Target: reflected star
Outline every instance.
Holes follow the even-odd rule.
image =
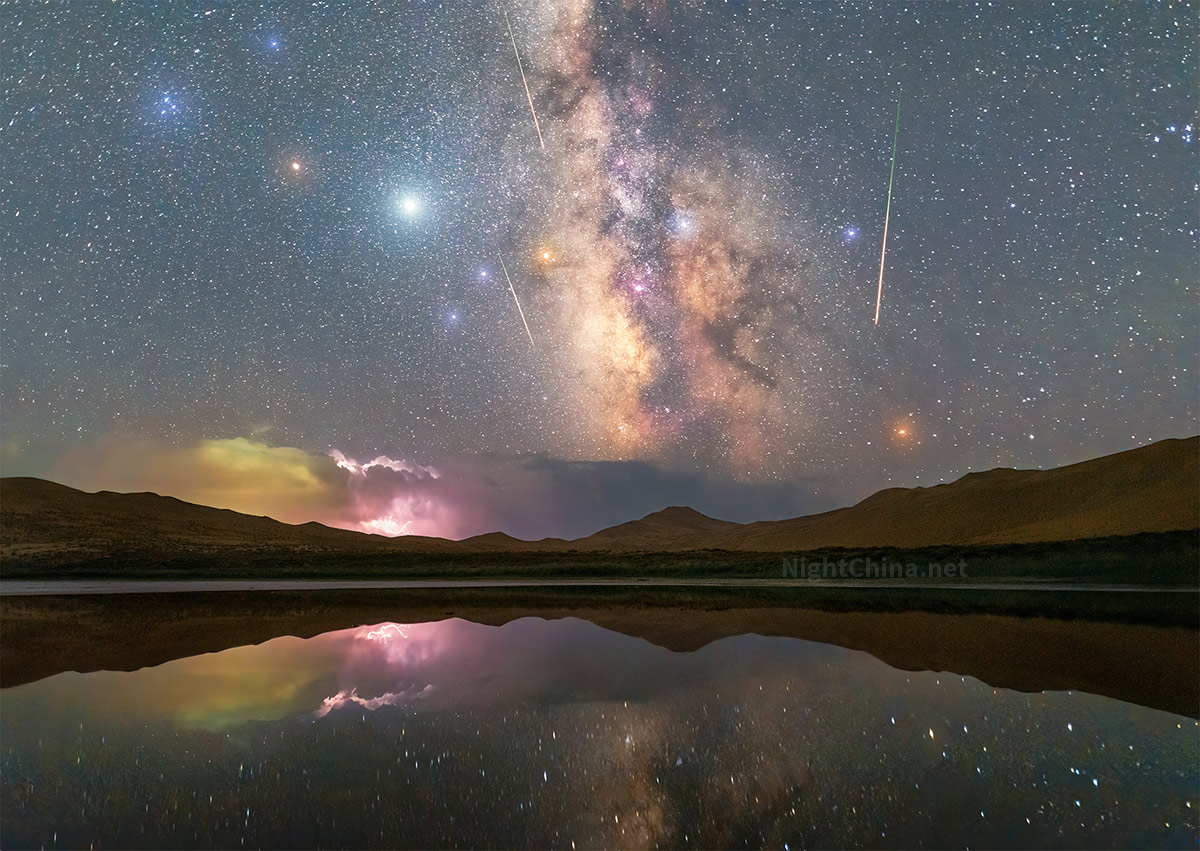
[[[419,199],[415,196],[411,195],[407,195],[397,200],[396,205],[399,210],[406,216],[412,217],[418,214],[421,210],[421,205]]]
[[[159,114],[162,116],[176,115],[180,112],[180,106],[174,95],[165,92],[159,103]]]

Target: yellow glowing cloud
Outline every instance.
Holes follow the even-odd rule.
[[[124,440],[108,439],[68,453],[56,463],[51,478],[85,490],[148,491],[174,496],[185,501],[252,514],[263,514],[285,522],[303,522],[336,514],[345,504],[344,471],[338,469],[331,458],[291,447],[276,447],[239,437],[228,439],[209,439],[182,446],[167,445],[144,439]]]
[[[382,455],[362,463],[334,449],[328,455],[291,447],[273,446],[248,438],[206,439],[182,445],[167,444],[147,439],[112,436],[79,447],[60,457],[50,470],[51,479],[85,490],[150,491],[197,504],[270,517],[290,524],[316,521],[336,527],[388,535],[413,534],[442,536],[478,533],[474,526],[462,527],[456,482],[444,480],[434,468]]]

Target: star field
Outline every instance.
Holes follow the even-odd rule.
[[[1196,720],[1080,692],[1020,693],[949,673],[896,671],[865,653],[792,639],[747,635],[719,640],[691,653],[678,653],[577,620],[526,618],[496,628],[458,620],[411,625],[384,624],[304,639],[289,637],[126,673],[64,674],[6,691],[6,716],[13,724],[1,757],[0,799],[10,840],[21,846],[259,846],[635,848],[976,847],[1187,847],[1196,832]]]
[[[1197,430],[1195,63],[1192,4],[674,4],[531,0],[502,10],[485,4],[281,4],[0,6],[0,120],[5,474],[50,475],[66,452],[120,436],[176,443],[235,438],[363,458],[384,454],[422,464],[536,456],[560,462],[641,462],[658,472],[795,491],[785,499],[754,505],[759,515],[831,507],[889,485],[929,484],[990,466],[1054,466]],[[872,324],[896,101],[901,109],[880,326]],[[739,502],[716,497],[701,507],[739,519]],[[540,128],[536,129],[511,43],[515,40]]]

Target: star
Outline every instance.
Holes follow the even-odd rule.
[[[805,4],[671,4],[670,21],[604,0],[539,0],[492,21],[446,12],[434,43],[413,36],[429,25],[422,4],[389,4],[387,15],[340,4],[213,4],[151,16],[106,16],[101,39],[94,16],[25,12],[9,59],[37,94],[2,120],[14,161],[27,176],[8,216],[6,324],[13,381],[0,384],[18,470],[37,476],[67,445],[176,424],[182,442],[268,420],[287,444],[453,458],[478,451],[648,465],[663,476],[695,467],[713,486],[712,508],[750,520],[761,505],[778,514],[824,510],[877,486],[926,484],[992,465],[1047,467],[1197,429],[1188,294],[1198,222],[1184,170],[1195,147],[1189,45],[1173,12],[1133,4],[1083,17],[1059,4],[947,8],[934,27],[920,6],[822,15]],[[876,294],[898,99],[903,99],[887,256],[888,291],[878,332],[860,322]],[[820,473],[836,482],[778,497],[763,488]],[[705,46],[728,30],[744,48],[728,59]],[[540,518],[505,530],[545,535],[565,532]],[[731,475],[759,496],[743,501],[718,486]],[[1113,132],[1091,133],[1099,103]],[[1120,43],[1123,64],[1114,74],[1109,52]],[[355,398],[355,417],[329,399]],[[1081,334],[1081,316],[1108,317]],[[129,133],[131,107],[146,132]],[[484,416],[502,398],[504,416]]]
[[[683,239],[693,236],[696,230],[696,222],[694,217],[689,211],[677,209],[672,212],[667,221],[667,229],[674,236]]]

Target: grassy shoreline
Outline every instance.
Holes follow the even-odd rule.
[[[1070,583],[1166,585],[1197,589],[1197,565],[1200,561],[1200,535],[1196,530],[1057,542],[967,547],[942,546],[907,549],[881,547],[759,553],[716,550],[672,552],[483,552],[471,554],[407,553],[349,553],[334,551],[297,551],[268,548],[214,547],[204,550],[125,550],[107,553],[82,551],[7,552],[0,561],[0,579],[460,579],[613,578],[746,579],[787,578],[787,566],[803,562],[799,576],[814,562],[834,574],[825,578],[854,579],[849,570],[872,563],[915,567],[921,577],[929,564],[960,564],[953,582],[1048,581]]]
[[[565,600],[604,606],[667,606],[717,610],[735,608],[785,609],[790,608],[830,612],[921,613],[947,615],[992,614],[1020,618],[1043,617],[1066,621],[1163,626],[1200,630],[1200,590],[1183,588],[1144,593],[1108,589],[1004,588],[976,588],[950,582],[868,587],[807,584],[803,579],[784,584],[756,585],[694,585],[662,586],[650,584],[578,585],[471,586],[432,588],[217,590],[176,590],[148,593],[134,592],[96,595],[49,591],[39,594],[0,597],[0,612],[26,599],[102,596],[146,599],[150,605],[178,605],[186,598],[220,594],[261,597],[286,594],[319,595],[332,606],[342,599],[374,594],[383,599],[395,599],[399,595],[425,596],[442,593],[449,600],[472,602],[480,600],[507,605],[536,607],[559,605]]]

